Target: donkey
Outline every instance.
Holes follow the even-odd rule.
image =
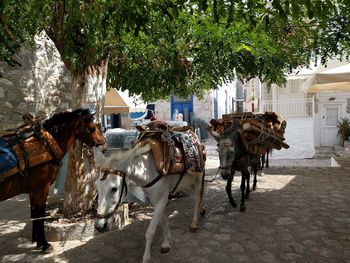
[[[155,232],[157,226],[159,222],[163,230],[164,238],[161,248],[161,252],[166,254],[170,249],[170,233],[167,218],[164,213],[165,208],[168,201],[168,194],[174,189],[180,190],[188,188],[194,190],[194,199],[195,203],[193,216],[190,231],[195,232],[198,227],[198,213],[204,214],[203,201],[204,171],[197,175],[181,174],[168,174],[164,175],[159,173],[149,143],[144,146],[135,143],[135,146],[114,156],[113,155],[107,159],[102,154],[95,151],[95,161],[102,174],[95,183],[98,195],[98,205],[95,223],[95,228],[101,232],[108,231],[113,220],[114,212],[122,201],[128,185],[135,184],[142,187],[154,208],[154,213],[145,235],[146,239],[146,244],[143,259],[143,263],[150,262],[150,253],[151,245]]]
[[[255,190],[257,181],[256,176],[259,165],[260,159],[260,155],[256,155],[246,152],[240,138],[239,132],[237,127],[233,125],[233,126],[226,128],[223,132],[221,136],[209,127],[208,128],[209,132],[218,143],[218,149],[220,164],[221,175],[224,180],[227,180],[226,189],[227,194],[230,202],[233,207],[238,207],[232,195],[232,182],[234,177],[235,171],[240,171],[242,175],[241,180],[240,188],[241,192],[241,196],[240,211],[246,211],[245,203],[245,199],[248,199],[250,195],[250,176],[249,167],[251,167],[254,172],[255,176],[254,177],[253,190]]]

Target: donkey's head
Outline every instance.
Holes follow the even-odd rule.
[[[238,130],[233,128],[226,129],[222,136],[218,139],[218,151],[219,155],[220,163],[221,174],[222,178],[226,180],[229,176],[231,172],[231,168],[235,159],[238,145]]]
[[[128,172],[130,165],[133,165],[134,158],[146,152],[150,151],[150,146],[148,145],[142,147],[137,147],[115,153],[107,158],[95,147],[94,148],[95,163],[99,172],[99,177],[95,182],[95,186],[98,195],[97,204],[97,212],[94,226],[98,231],[103,232],[110,230],[115,217],[115,212],[127,193],[127,185],[129,173]]]

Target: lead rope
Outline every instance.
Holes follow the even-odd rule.
[[[215,181],[219,173],[219,172],[221,169],[219,166],[215,175],[212,179],[208,180],[203,180],[206,182],[210,182],[211,183]]]

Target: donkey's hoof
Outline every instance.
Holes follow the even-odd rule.
[[[42,252],[45,253],[49,253],[53,252],[53,246],[52,248],[51,244],[47,243],[46,245],[45,243],[42,247]]]
[[[249,199],[250,195],[250,193],[246,193],[245,195],[245,199]]]
[[[256,190],[257,186],[255,184],[252,189],[254,192]]]
[[[233,207],[237,207],[237,205],[235,201],[230,201],[230,202],[232,206]]]
[[[189,229],[191,233],[193,233],[197,232],[197,227],[190,227]]]
[[[200,213],[201,216],[204,216],[206,212],[206,209],[205,211],[204,207]]]
[[[241,205],[240,208],[240,209],[241,212],[245,212],[246,210],[246,209],[245,205]]]
[[[164,254],[169,252],[170,251],[170,247],[161,247],[161,253]]]

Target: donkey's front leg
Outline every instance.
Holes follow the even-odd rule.
[[[255,165],[253,167],[254,178],[252,190],[255,191],[257,187],[257,175],[258,167],[259,166]]]
[[[248,171],[248,174],[247,174],[245,179],[247,183],[246,182],[245,197],[244,195],[245,199],[249,199],[250,195],[250,174]]]
[[[158,224],[162,217],[168,200],[168,192],[166,191],[162,191],[164,192],[160,195],[160,199],[156,201],[150,200],[154,205],[154,213],[145,235],[146,239],[146,244],[142,263],[146,263],[150,262],[150,253],[152,241]]]
[[[245,199],[246,199],[245,195],[246,185],[246,181],[249,177],[249,172],[247,167],[246,169],[242,170],[241,173],[242,174],[241,181],[240,189],[241,191],[241,198],[240,211],[243,212],[246,210],[245,203]]]
[[[171,248],[169,239],[170,241],[171,236],[168,224],[168,221],[166,216],[164,212],[161,218],[161,225],[163,232],[164,238],[163,242],[161,246],[161,253],[165,253],[169,252],[170,248]]]
[[[234,176],[235,171],[232,171],[227,181],[226,188],[225,188],[230,202],[233,207],[237,207],[237,205],[232,195],[232,183]]]
[[[45,212],[47,196],[48,190],[47,192],[45,188],[40,194],[36,193],[35,194],[31,193],[29,193],[30,202],[31,206],[31,218],[34,219],[32,225],[33,226],[32,231],[32,240],[33,242],[37,242],[37,247],[42,249],[43,252],[48,251],[48,250],[51,246],[47,241],[45,236],[44,223]],[[42,219],[37,219],[37,218],[41,218]]]

